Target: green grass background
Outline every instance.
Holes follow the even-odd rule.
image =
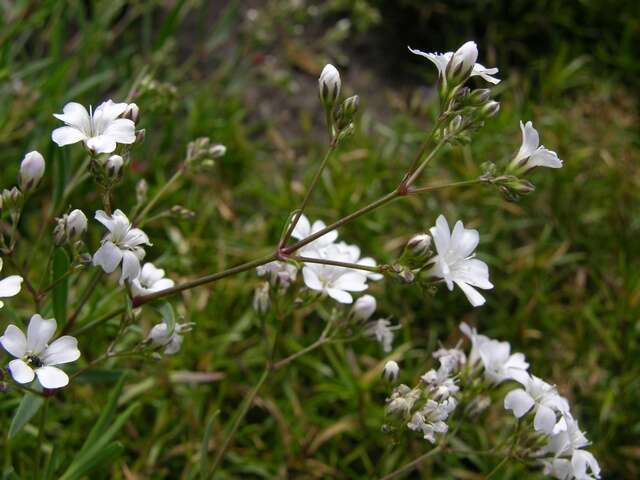
[[[174,172],[190,139],[206,135],[229,148],[212,172],[191,177],[162,201],[164,207],[180,204],[197,212],[194,220],[157,221],[147,228],[154,245],[147,254],[178,282],[249,260],[276,242],[288,212],[297,206],[326,145],[316,90],[317,73],[328,60],[341,67],[345,94],[360,93],[363,112],[355,136],[343,145],[314,197],[308,216],[332,221],[394,188],[433,118],[435,69],[407,52],[406,43],[426,51],[452,49],[469,38],[477,39],[483,64],[500,66],[500,111],[467,147],[447,151],[425,173],[428,184],[478,177],[482,161],[506,162],[520,144],[519,120],[533,120],[545,145],[558,152],[566,167],[532,174],[537,191],[518,203],[508,203],[491,187],[448,191],[392,204],[341,229],[341,236],[381,262],[392,261],[411,234],[427,229],[441,212],[481,231],[480,254],[490,264],[493,289],[484,308],[471,309],[460,292],[430,296],[416,288],[387,280],[372,287],[381,314],[400,322],[395,355],[402,358],[402,380],[410,383],[430,367],[430,352],[438,343],[455,344],[459,321],[475,322],[484,333],[507,340],[527,355],[534,373],[554,383],[569,398],[607,478],[632,479],[640,474],[640,327],[640,241],[637,84],[638,14],[634,1],[604,9],[605,2],[577,2],[571,8],[547,1],[528,9],[516,2],[453,2],[314,2],[312,10],[286,1],[240,2],[156,1],[10,2],[0,6],[0,177],[3,189],[13,184],[20,158],[34,148],[46,155],[48,172],[44,187],[30,203],[21,234],[34,234],[52,198],[53,179],[69,178],[81,160],[79,149],[55,147],[50,140],[54,117],[68,100],[96,104],[106,98],[122,99],[144,68],[161,86],[138,98],[147,141],[133,152],[134,165],[114,195],[116,207],[131,209],[136,181],[145,177],[153,194]],[[48,455],[61,467],[71,460],[101,411],[117,372],[129,372],[121,407],[136,401],[141,404],[118,435],[124,454],[90,474],[95,478],[196,478],[205,420],[219,410],[209,445],[212,455],[223,437],[225,423],[261,373],[265,355],[259,321],[250,305],[257,278],[249,273],[185,293],[174,302],[180,314],[197,324],[179,355],[156,362],[120,362],[95,372],[53,399],[45,435]],[[373,342],[361,341],[344,346],[331,346],[307,356],[273,377],[262,391],[228,452],[220,478],[376,478],[428,451],[428,443],[408,435],[395,445],[380,432],[388,387],[375,376],[385,356]],[[413,478],[483,478],[500,460],[486,456],[442,454],[425,461]],[[473,424],[462,427],[459,438],[478,451],[496,445],[510,420],[497,402]],[[282,357],[312,343],[324,326],[321,316],[305,311],[287,318],[279,351]],[[4,471],[29,479],[38,433],[34,422],[4,447]],[[118,329],[114,322],[80,340],[84,359],[98,357]],[[30,315],[28,300],[21,297],[0,312],[0,327]],[[197,385],[169,380],[174,371],[215,372],[215,380]],[[17,394],[0,394],[0,424],[6,432],[19,400]],[[103,312],[115,284],[108,284],[88,307],[84,322]],[[70,202],[89,213],[101,204],[89,185]],[[514,462],[500,471],[497,478],[542,478]],[[158,318],[147,311],[140,321],[143,332]],[[94,223],[88,244],[96,246],[102,232]],[[47,255],[23,248],[20,255]]]

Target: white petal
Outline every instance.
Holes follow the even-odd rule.
[[[69,102],[63,108],[63,114],[54,114],[53,116],[70,126],[74,127],[83,133],[88,133],[91,128],[90,123],[91,125],[89,114],[84,106],[76,102]]]
[[[372,267],[377,267],[377,262],[373,258],[369,257],[365,257],[356,262],[360,265]],[[382,274],[373,272],[366,272],[366,277],[372,281],[376,281],[380,280],[384,277]],[[361,272],[365,274],[365,271]]]
[[[22,384],[29,383],[33,380],[35,375],[33,370],[27,363],[19,359],[10,361],[7,367],[12,376],[15,381]]]
[[[520,121],[520,126],[522,134],[522,144],[514,160],[516,163],[531,156],[538,147],[539,145],[539,136],[537,130],[533,126],[531,121],[529,121],[524,124]]]
[[[542,405],[539,405],[537,409],[536,414],[534,420],[534,427],[536,431],[542,431],[548,434],[551,434],[556,423],[556,415],[552,409]]]
[[[27,351],[36,355],[39,355],[44,349],[55,333],[57,325],[55,319],[44,319],[38,314],[34,314],[30,320],[27,331]]]
[[[408,47],[411,53],[422,56],[428,59],[435,64],[438,70],[439,74],[444,75],[445,70],[450,60],[453,55],[453,52],[447,52],[443,54],[433,53],[428,53],[415,49]]]
[[[482,64],[476,63],[473,68],[470,76],[479,76],[490,83],[494,84],[498,84],[501,80],[492,76],[493,75],[498,73],[498,68],[485,68]]]
[[[97,153],[112,153],[116,148],[116,142],[114,138],[110,136],[104,135],[97,135],[99,136],[92,137],[86,140],[86,144],[88,148],[89,148]]]
[[[299,219],[292,233],[292,237],[299,240],[306,238],[311,232],[311,228],[310,223],[307,217],[303,213]]]
[[[0,297],[5,298],[14,296],[20,292],[23,279],[21,276],[16,275],[12,275],[0,280]]]
[[[331,286],[338,289],[350,291],[363,291],[367,289],[366,278],[363,274],[353,271],[355,272],[349,272],[340,276]]]
[[[64,126],[56,129],[52,131],[51,138],[57,145],[61,147],[79,142],[87,139],[87,136],[81,131],[76,128],[68,126]]]
[[[482,289],[489,289],[493,288],[493,284],[489,280],[489,270],[486,262],[473,258],[457,263],[454,274],[455,280],[469,284]]]
[[[126,144],[130,144],[134,143],[136,137],[135,130],[135,125],[133,121],[129,119],[120,118],[110,122],[103,132],[103,135],[113,138],[117,143]]]
[[[94,113],[94,117],[98,120],[105,122],[105,123],[110,122],[116,119],[126,111],[128,104],[124,102],[117,103],[109,99],[101,104],[95,109]]]
[[[105,212],[103,210],[99,210],[95,212],[94,218],[101,223],[110,231],[113,229],[114,221],[111,216],[110,216]]]
[[[67,374],[58,368],[51,366],[45,366],[36,369],[35,372],[41,385],[45,388],[50,389],[56,389],[68,385],[69,381]]]
[[[587,469],[589,469],[595,478],[600,478],[600,467],[594,456],[590,452],[583,450],[575,450],[572,456],[571,462],[573,469],[573,473],[577,479],[585,479],[591,477],[587,477]]]
[[[306,265],[303,269],[303,277],[305,285],[312,290],[321,291],[323,290],[323,286],[319,278],[313,268]]]
[[[437,252],[440,254],[445,254],[449,249],[450,242],[451,238],[451,234],[446,218],[441,214],[436,221],[436,225],[430,229],[430,231],[435,243]]]
[[[135,279],[139,276],[140,272],[140,262],[138,258],[135,253],[128,251],[124,251],[122,254],[122,271],[120,279],[121,286],[127,279],[131,280]]]
[[[105,241],[102,245],[96,252],[93,257],[93,265],[101,267],[105,273],[112,273],[117,267],[121,261],[124,253],[110,241]]]
[[[456,251],[457,254],[462,258],[468,257],[476,248],[479,242],[479,232],[474,229],[465,229],[461,221],[457,221],[451,236],[451,244],[450,248]]]
[[[77,339],[71,336],[62,336],[50,344],[40,357],[45,366],[53,365],[57,365],[72,362],[76,360],[80,357],[80,352],[77,347]]]
[[[176,284],[173,280],[166,278],[164,278],[153,283],[153,284],[150,288],[150,290],[154,292],[159,291],[161,291],[172,287]]]
[[[346,291],[334,288],[327,288],[327,294],[338,302],[346,304],[352,304],[353,300],[352,296],[348,293]]]
[[[20,358],[26,355],[27,341],[25,335],[19,328],[12,324],[7,326],[2,337],[0,337],[0,343],[6,351],[16,358]]]
[[[538,166],[550,168],[562,168],[563,164],[562,160],[560,160],[556,152],[547,149],[543,147],[540,147],[534,152],[526,163],[526,168],[533,168]]]
[[[150,245],[149,238],[145,232],[138,228],[132,228],[125,236],[122,242],[128,246],[133,247],[144,244]]]
[[[460,281],[454,281],[462,290],[473,307],[477,307],[483,305],[486,301],[484,297],[474,288],[468,284]]]
[[[508,410],[512,410],[516,418],[520,418],[526,414],[533,406],[535,402],[529,394],[522,389],[516,389],[511,391],[505,396],[504,403],[504,408]]]

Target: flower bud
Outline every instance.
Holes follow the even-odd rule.
[[[327,64],[322,71],[319,80],[319,92],[321,101],[326,109],[332,108],[336,103],[340,93],[341,85],[341,79],[338,71],[332,64]]]
[[[136,200],[138,204],[142,204],[146,202],[148,195],[148,185],[146,181],[147,180],[142,179],[137,183],[136,188]]]
[[[359,106],[359,97],[357,94],[346,99],[340,106],[336,111],[335,116],[335,125],[338,130],[342,130],[349,126],[352,122],[358,110]]]
[[[472,41],[468,41],[461,46],[452,56],[446,68],[446,73],[447,81],[455,85],[462,83],[468,79],[475,64],[478,56],[478,52],[476,44]]]
[[[225,155],[227,150],[225,146],[221,144],[215,144],[210,148],[209,152],[213,159],[214,158],[219,158]]]
[[[4,189],[2,192],[2,208],[8,211],[12,215],[16,214],[21,209],[23,202],[23,193],[15,186],[10,189]]]
[[[143,143],[146,137],[146,129],[141,129],[137,131],[136,132],[135,144],[139,144]]]
[[[25,192],[35,189],[43,176],[45,169],[45,161],[42,155],[38,151],[33,151],[26,154],[20,165],[19,182],[21,190]]]
[[[383,372],[383,377],[388,381],[392,382],[396,380],[398,376],[399,372],[399,366],[396,361],[391,360],[391,361],[386,362]]]
[[[491,91],[488,89],[475,89],[470,94],[467,99],[470,105],[479,107],[483,105],[488,102],[491,98]]]
[[[172,207],[171,206],[170,213],[173,215],[180,218],[189,220],[195,218],[196,215],[194,211],[188,209],[180,205],[176,205]]]
[[[125,111],[122,115],[122,118],[130,119],[131,120],[136,124],[138,123],[139,117],[139,107],[134,103],[129,103]]]
[[[107,160],[105,166],[107,176],[112,179],[116,179],[120,176],[124,162],[123,158],[119,155],[111,155]]]
[[[69,239],[75,240],[85,233],[87,229],[87,218],[83,212],[79,209],[75,209],[67,215],[66,222],[66,228]]]
[[[424,256],[429,252],[432,240],[430,235],[426,233],[421,233],[413,236],[407,243],[406,247],[408,252],[412,255],[416,257],[420,257]]]
[[[480,116],[484,118],[490,118],[496,115],[500,108],[500,104],[495,101],[488,101],[480,110]]]
[[[371,295],[366,294],[358,298],[354,304],[352,308],[353,317],[357,320],[366,321],[372,316],[376,309],[377,305],[376,299]]]

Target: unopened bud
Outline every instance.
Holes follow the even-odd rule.
[[[359,97],[357,94],[346,99],[340,106],[336,111],[335,116],[335,125],[338,130],[342,130],[349,126],[353,121],[356,114],[359,108]]]
[[[20,165],[19,178],[20,189],[25,192],[35,189],[43,176],[45,169],[45,161],[42,155],[38,151],[33,151],[26,154]]]
[[[536,190],[533,183],[528,180],[519,178],[514,176],[506,176],[500,178],[498,182],[500,191],[507,200],[514,202],[518,200],[521,196],[529,194]]]
[[[145,129],[141,129],[136,131],[136,135],[135,142],[136,144],[140,144],[143,143],[146,137],[146,131]]]
[[[148,195],[148,185],[146,181],[147,180],[142,179],[137,183],[136,188],[136,199],[138,204],[142,204],[146,202]]]
[[[488,102],[491,98],[491,91],[488,89],[475,89],[470,94],[467,99],[470,105],[479,107],[483,105]]]
[[[126,118],[131,120],[135,123],[137,124],[139,119],[139,107],[134,103],[129,103],[124,113],[122,114],[122,118]]]
[[[123,158],[119,155],[111,155],[107,160],[105,166],[107,176],[112,179],[116,179],[120,176],[124,162]]]
[[[174,205],[170,210],[171,214],[184,219],[193,219],[195,216],[195,212],[184,207],[180,205]]]
[[[413,236],[407,243],[406,247],[408,252],[412,255],[416,257],[420,257],[424,256],[429,252],[432,240],[430,235],[426,233],[421,233]]]
[[[400,279],[406,283],[412,283],[415,279],[415,275],[408,266],[399,264],[394,265],[392,270],[397,276]]]
[[[447,78],[447,81],[455,85],[462,83],[468,79],[477,60],[478,52],[476,44],[472,41],[468,41],[459,48],[453,55],[447,65],[445,73]]]
[[[496,115],[500,109],[500,104],[495,101],[488,101],[480,110],[480,116],[484,118],[490,118]]]
[[[10,189],[4,189],[2,192],[2,208],[10,212],[10,214],[14,214],[21,209],[23,201],[23,195],[19,189],[15,186]]]
[[[372,316],[376,309],[377,305],[376,299],[371,295],[366,294],[358,298],[352,307],[352,311],[353,315],[356,320],[366,321]]]
[[[392,382],[396,380],[398,376],[399,372],[399,366],[396,361],[391,360],[386,363],[383,370],[383,376],[387,381]]]
[[[83,212],[79,209],[75,209],[69,213],[66,220],[66,224],[67,234],[70,240],[74,240],[78,238],[86,232],[87,228],[87,218]]]
[[[319,80],[319,92],[321,101],[326,109],[332,108],[336,103],[340,93],[341,87],[341,81],[339,72],[333,65],[327,64],[322,71]]]
[[[463,119],[461,115],[456,115],[451,121],[449,124],[449,134],[452,134],[458,132],[461,128],[463,124]]]
[[[215,144],[210,148],[209,152],[213,159],[214,158],[219,158],[225,155],[227,150],[225,146],[221,144]]]

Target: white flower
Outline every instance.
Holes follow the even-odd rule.
[[[45,161],[43,156],[37,151],[34,151],[27,153],[21,163],[19,173],[19,180],[21,191],[27,191],[36,187],[40,181],[45,171]]]
[[[102,268],[105,273],[112,273],[122,262],[122,270],[120,280],[121,285],[127,280],[135,280],[140,275],[140,261],[144,258],[145,252],[142,245],[151,245],[147,236],[143,231],[137,228],[133,228],[123,211],[117,210],[110,216],[100,209],[94,217],[110,231],[103,239],[101,247],[97,250],[93,257],[93,264]]]
[[[523,385],[524,389],[519,388],[511,391],[507,394],[504,400],[504,405],[505,409],[512,410],[516,418],[520,418],[532,409],[535,409],[534,426],[535,431],[542,431],[547,434],[551,434],[556,424],[556,412],[563,413],[569,413],[569,406],[567,400],[558,394],[556,388],[539,378],[533,375],[526,374],[517,379]]]
[[[451,349],[441,348],[433,353],[433,357],[439,360],[440,364],[440,369],[448,375],[457,372],[467,361],[465,353],[460,349],[456,347]]]
[[[303,269],[303,276],[305,284],[309,289],[322,292],[327,294],[338,302],[349,304],[353,302],[353,297],[349,292],[359,292],[367,289],[367,277],[359,271],[348,268],[331,265],[312,263],[306,263]],[[348,261],[348,257],[343,254],[337,246],[332,244],[324,248],[314,251],[309,251],[305,252],[308,257],[338,261]]]
[[[21,276],[16,275],[12,275],[7,277],[0,280],[0,298],[5,298],[12,297],[16,295],[20,292],[23,279]],[[0,273],[3,267],[3,261],[0,257]],[[0,309],[5,304],[0,300]]]
[[[194,323],[175,324],[173,331],[169,332],[168,326],[165,322],[161,322],[153,327],[148,335],[148,339],[156,346],[165,346],[164,353],[168,355],[172,355],[176,353],[180,350],[183,340],[183,336],[182,334],[191,330]]]
[[[544,470],[544,474],[548,475],[560,480],[591,480],[600,478],[600,468],[598,462],[590,452],[582,450],[576,450],[571,459],[559,458],[543,459]]]
[[[447,52],[443,54],[435,53],[428,53],[409,47],[409,50],[413,53],[425,57],[435,64],[442,79],[446,81],[446,77],[445,73],[447,69],[447,65],[451,62],[455,61],[457,65],[461,63],[466,67],[471,64],[473,65],[469,76],[479,76],[489,83],[498,84],[501,80],[492,76],[498,73],[498,68],[487,68],[480,64],[475,62],[477,58],[477,48],[474,42],[467,42],[455,52]],[[451,69],[452,73],[455,70]]]
[[[397,379],[399,372],[399,366],[396,361],[391,360],[386,362],[384,367],[383,374],[384,378],[390,381],[394,381]]]
[[[66,227],[68,235],[72,238],[76,238],[82,235],[87,229],[87,218],[83,212],[79,209],[75,209],[70,212],[66,218]]]
[[[377,305],[376,299],[371,295],[367,294],[358,298],[355,302],[352,309],[353,315],[356,320],[365,321],[369,319],[372,316],[376,309]]]
[[[131,281],[131,285],[132,293],[134,297],[142,296],[146,295],[173,287],[176,283],[174,281],[165,277],[165,271],[156,267],[153,263],[147,262],[142,267],[139,276]]]
[[[327,64],[322,71],[318,81],[319,87],[319,92],[322,103],[328,108],[335,104],[339,96],[341,87],[341,79],[338,71],[332,64]]]
[[[489,272],[487,264],[480,260],[473,258],[475,249],[479,242],[479,235],[477,230],[471,229],[465,229],[461,221],[456,222],[453,232],[450,232],[449,226],[444,216],[440,215],[436,222],[436,226],[431,228],[430,231],[435,243],[437,255],[432,258],[433,265],[429,271],[430,275],[443,279],[449,290],[453,290],[454,283],[461,288],[473,307],[485,304],[485,299],[474,287],[485,289],[490,289],[494,287],[489,280]]]
[[[108,157],[105,166],[106,172],[109,178],[116,178],[120,175],[122,168],[124,164],[124,160],[122,156],[118,155],[112,155]]]
[[[301,215],[292,233],[292,237],[298,240],[302,240],[319,231],[325,228],[326,226],[324,222],[320,220],[315,221],[312,226],[305,215]],[[307,252],[312,251],[326,247],[334,243],[338,237],[338,233],[336,230],[332,230],[300,249],[300,254],[305,256]]]
[[[509,379],[516,379],[521,378],[526,372],[529,366],[522,353],[517,353],[511,354],[511,347],[508,341],[503,342],[491,339],[480,344],[478,350],[484,369],[485,377],[490,381],[497,384]]]
[[[360,257],[361,251],[359,247],[355,245],[350,245],[344,242],[341,242],[336,244],[338,250],[344,257],[344,261],[368,267],[377,267],[377,262],[371,257]],[[383,275],[379,273],[362,270],[357,270],[364,275],[370,280],[376,281],[382,279]]]
[[[17,327],[11,323],[0,338],[0,343],[6,351],[17,358],[9,362],[8,369],[15,381],[22,384],[29,383],[37,376],[39,382],[44,388],[53,389],[64,387],[70,382],[67,374],[55,366],[75,361],[81,356],[77,346],[77,340],[71,336],[63,336],[48,344],[55,333],[56,327],[56,319],[43,319],[40,315],[36,314],[31,317],[27,331],[27,336]]]
[[[52,133],[52,140],[61,147],[83,141],[88,148],[96,153],[112,153],[116,148],[116,144],[131,144],[135,142],[135,123],[130,119],[121,117],[128,109],[128,103],[115,103],[111,100],[107,100],[92,111],[87,112],[86,108],[80,104],[75,102],[68,103],[64,106],[62,114],[53,114],[56,118],[64,122],[66,126],[55,129]]]
[[[469,338],[471,342],[471,348],[468,359],[470,365],[474,365],[481,360],[479,353],[479,346],[483,343],[490,340],[490,338],[484,335],[478,333],[476,329],[470,326],[464,322],[462,322],[459,327],[463,334]]]
[[[386,399],[387,406],[386,407],[386,413],[393,415],[399,415],[403,416],[408,414],[413,407],[416,401],[420,398],[421,394],[420,389],[410,389],[407,385],[401,384],[394,389],[390,397]]]
[[[384,352],[388,353],[392,350],[392,346],[394,335],[393,330],[399,329],[399,325],[393,327],[388,319],[378,319],[378,320],[371,322],[367,325],[367,334],[375,338],[379,342],[382,347]]]
[[[510,169],[523,173],[535,167],[539,166],[551,168],[561,168],[563,163],[555,152],[547,149],[540,144],[538,131],[533,127],[531,120],[524,124],[521,120],[520,125],[522,133],[522,143],[520,149],[510,164]]]
[[[284,289],[288,288],[290,284],[296,280],[298,271],[295,266],[286,262],[278,261],[273,261],[263,265],[256,267],[256,272],[259,277],[268,276],[271,283],[275,285],[281,285]]]
[[[457,402],[454,397],[450,397],[440,403],[429,398],[422,409],[414,414],[407,426],[410,430],[419,431],[423,434],[423,438],[432,443],[436,441],[435,434],[445,434],[448,430],[448,426],[445,422],[450,414],[457,406]]]

